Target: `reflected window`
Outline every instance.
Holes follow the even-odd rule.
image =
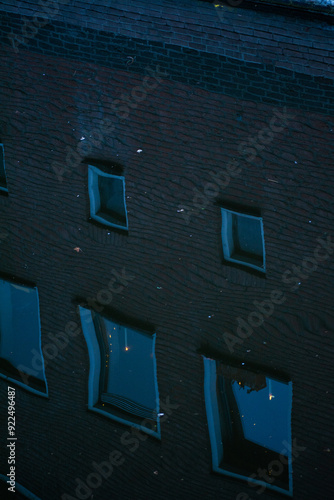
[[[120,229],[128,229],[128,223],[125,196],[125,178],[122,176],[108,174],[89,164],[88,169],[88,182],[90,205],[90,215],[93,219],[102,224]]]
[[[41,346],[41,336],[38,295],[37,288],[28,287],[15,284],[4,280],[0,280],[0,377],[13,381],[33,392],[42,393],[44,396],[47,392],[47,388],[44,369],[44,364]],[[35,358],[38,358],[38,371],[32,364]]]
[[[231,262],[244,265],[260,271],[265,272],[265,255],[263,229],[263,223],[262,218],[237,212],[223,208],[221,209],[222,217],[222,238],[223,252],[225,260]]]
[[[159,401],[156,371],[155,346],[155,335],[122,325],[80,306],[80,315],[84,334],[88,347],[90,359],[89,390],[89,409],[105,414],[120,422],[138,427],[155,436],[160,438],[159,414]]]
[[[11,487],[10,480],[9,476],[0,473],[0,499],[10,499],[12,498],[16,500],[42,500],[15,480],[14,485],[15,483],[15,494],[11,489],[9,492],[8,488]]]
[[[279,381],[264,374],[230,366],[214,360],[204,357],[205,379],[205,399],[211,446],[213,471],[237,478],[247,480],[249,484],[260,485],[292,496],[291,439],[292,383]]]
[[[0,191],[4,191],[6,192],[8,191],[7,186],[6,176],[5,169],[5,163],[4,148],[3,144],[0,144]]]

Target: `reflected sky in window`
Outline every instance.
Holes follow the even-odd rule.
[[[21,365],[31,367],[32,357],[32,349],[36,349],[41,355],[40,338],[39,311],[37,290],[35,288],[25,287],[10,283],[6,281],[0,280],[0,357],[11,363],[12,366],[16,368]],[[45,380],[43,371],[38,371],[35,376],[41,380]]]
[[[253,390],[249,393],[249,386],[241,387],[237,381],[232,382],[233,393],[236,399],[239,410],[245,438],[260,445],[280,453],[284,447],[283,441],[291,442],[291,431],[290,418],[292,394],[292,383],[286,384],[266,377],[266,387],[258,391]]]
[[[153,410],[156,408],[156,396],[153,349],[153,341],[152,336],[116,324],[111,321],[104,319],[106,327],[107,337],[109,348],[108,376],[107,387],[108,393],[119,395]]]

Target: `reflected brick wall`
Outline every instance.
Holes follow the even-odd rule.
[[[155,326],[158,379],[160,398],[177,406],[162,424],[162,442],[147,437],[134,452],[119,440],[127,428],[87,411],[88,351],[82,332],[45,366],[50,398],[45,400],[17,388],[17,480],[41,498],[53,500],[66,493],[75,497],[76,478],[84,479],[93,471],[92,462],[104,462],[113,450],[120,450],[127,460],[94,492],[94,498],[146,499],[151,498],[235,498],[242,492],[256,498],[256,491],[243,483],[211,473],[211,456],[204,401],[202,359],[197,350],[205,343],[218,352],[284,372],[293,381],[292,435],[306,450],[294,461],[294,497],[300,499],[329,498],[331,457],[331,397],[333,386],[330,285],[333,279],[333,247],[329,243],[321,255],[329,254],[311,272],[303,263],[323,241],[334,241],[332,201],[333,81],[332,67],[319,68],[314,57],[300,74],[290,71],[297,63],[288,52],[279,64],[245,58],[249,40],[238,39],[238,56],[227,53],[228,45],[236,47],[235,35],[239,10],[228,11],[230,28],[222,25],[219,34],[211,33],[205,22],[221,22],[212,4],[183,2],[175,10],[187,9],[193,22],[178,21],[172,4],[166,1],[148,13],[138,7],[136,19],[133,3],[114,4],[110,11],[100,3],[89,11],[70,9],[45,27],[15,54],[5,37],[2,43],[0,137],[5,146],[8,197],[0,196],[0,228],[9,236],[0,240],[1,274],[37,284],[39,289],[43,346],[70,321],[79,322],[75,301],[79,298],[93,298],[108,285],[113,270],[134,277],[105,309]],[[263,218],[267,266],[266,278],[222,262],[220,203],[233,203],[259,209]],[[90,223],[86,156],[102,161],[119,162],[124,168],[129,225],[128,236]],[[308,44],[311,33],[324,61],[328,48],[321,47],[324,25],[317,21],[267,17],[265,22],[282,37],[288,34],[305,58],[311,55]],[[274,289],[283,292],[285,299],[248,338],[234,345],[231,353],[223,335],[227,332],[237,336],[238,318],[246,319],[255,310],[254,301],[267,301]],[[21,15],[32,16],[30,2],[16,2],[16,9],[7,4],[2,17],[3,27],[20,30]],[[234,161],[241,171],[224,184],[222,172]],[[200,38],[204,47],[191,47],[182,35]],[[7,384],[0,379],[1,401],[5,401]],[[208,182],[218,186],[217,196],[209,196]],[[6,455],[1,454],[1,473],[7,474]],[[263,14],[247,11],[248,15],[263,22]],[[146,15],[150,28],[139,32]],[[280,131],[269,127],[276,116]],[[216,40],[213,52],[204,40]],[[260,496],[269,499],[278,496],[267,491]],[[287,21],[299,27],[288,32]],[[190,33],[196,18],[197,35]],[[178,26],[181,22],[183,31],[175,38]],[[277,52],[267,47],[272,57]]]

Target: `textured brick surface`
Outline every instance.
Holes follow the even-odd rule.
[[[1,82],[0,139],[5,145],[9,197],[0,196],[0,228],[8,236],[0,239],[0,273],[35,283],[39,289],[43,346],[49,342],[48,334],[62,332],[70,319],[80,323],[74,302],[78,297],[93,298],[108,285],[112,269],[135,277],[106,309],[154,325],[157,335],[157,367],[160,398],[180,405],[162,425],[162,442],[147,438],[133,454],[119,440],[127,428],[87,411],[88,352],[82,333],[46,365],[50,396],[47,401],[17,388],[17,480],[44,500],[60,499],[65,492],[75,497],[75,477],[84,480],[93,470],[91,463],[105,461],[112,450],[119,449],[127,459],[93,494],[95,499],[235,499],[240,492],[248,492],[250,499],[258,495],[248,485],[211,473],[211,454],[204,404],[202,359],[197,352],[202,343],[229,355],[223,332],[236,333],[236,317],[246,318],[254,309],[253,300],[266,300],[274,288],[284,291],[286,299],[251,337],[236,345],[234,355],[245,362],[256,362],[284,372],[293,382],[292,433],[298,444],[307,448],[293,463],[295,500],[330,499],[332,452],[333,391],[333,322],[331,290],[333,279],[333,253],[292,292],[292,283],[283,283],[282,274],[312,255],[320,237],[333,236],[333,120],[328,112],[333,92],[331,78],[291,74],[289,70],[223,58],[223,54],[188,53],[181,41],[162,43],[163,29],[145,45],[143,36],[129,39],[114,35],[111,42],[103,32],[80,28],[85,18],[84,10],[74,38],[67,19],[60,18],[50,26],[45,43],[42,32],[16,55],[9,50],[1,52]],[[91,158],[118,162],[124,166],[130,234],[122,235],[89,223],[86,164],[67,169],[60,183],[51,162],[66,163],[67,147],[76,149],[82,137],[91,143],[93,134],[107,118],[116,128],[88,153]],[[263,217],[267,262],[266,279],[222,263],[219,201],[259,208]],[[143,84],[147,64],[154,70],[158,64],[170,74],[122,119],[114,113],[114,102]],[[237,149],[245,141],[256,139],[286,103],[289,121],[250,162]],[[212,6],[183,1],[175,8],[171,2],[158,3],[147,17],[162,20],[168,11],[171,19],[188,7],[187,25],[205,26],[205,14]],[[194,199],[194,187],[202,194],[212,172],[221,173],[234,158],[240,163],[241,173],[219,192],[218,200]],[[113,3],[122,14],[145,16],[145,3]],[[291,36],[291,44],[297,44],[296,34],[272,18],[272,30]],[[72,44],[86,33],[89,44],[80,40],[81,52],[72,47],[60,53],[57,42]],[[230,88],[214,66],[231,64]],[[4,13],[5,26],[18,26],[18,17]],[[7,384],[0,379],[1,403],[6,401]],[[7,474],[6,454],[1,453],[0,472]],[[6,429],[4,402],[1,413],[1,429]],[[127,67],[127,56],[137,54],[136,62]],[[275,95],[275,104],[264,101],[269,92]],[[278,496],[266,491],[260,498],[273,499]],[[73,27],[79,15],[73,2]],[[23,10],[23,2],[15,2],[25,16],[33,14]],[[102,5],[90,2],[87,13]],[[114,53],[110,55],[108,44],[114,42]],[[99,18],[87,15],[87,24]],[[100,50],[108,51],[104,64]],[[246,73],[252,82],[247,90]],[[100,10],[108,20],[109,10]],[[1,450],[7,434],[1,437]]]
[[[215,8],[213,3],[190,0],[177,1],[161,0],[157,2],[153,0],[116,0],[112,2],[103,0],[82,0],[78,3],[73,0],[62,0],[55,11],[48,14],[50,21],[70,22],[74,25],[81,26],[117,34],[189,47],[196,45],[194,48],[250,62],[262,63],[264,59],[269,58],[272,65],[317,76],[333,75],[334,65],[334,50],[333,21],[330,17],[319,20],[312,20],[313,13],[309,19],[301,19],[301,14],[282,9],[282,13],[273,12],[273,7],[264,12],[256,12],[250,9],[231,8],[227,5]],[[3,0],[2,11],[30,16],[43,12],[42,5],[44,0]],[[328,51],[329,59],[326,67],[313,67],[313,50]],[[253,55],[246,40],[241,36],[250,36],[257,52]]]
[[[291,70],[275,67],[272,60],[272,53],[268,51],[268,57],[263,59],[260,65],[253,56],[252,63],[212,53],[202,52],[205,47],[194,43],[191,48],[160,42],[151,42],[137,38],[127,38],[121,35],[84,28],[74,28],[72,24],[54,23],[40,29],[33,39],[26,39],[27,43],[19,46],[19,50],[31,49],[35,52],[56,57],[64,57],[89,63],[98,64],[117,69],[125,69],[131,58],[135,58],[132,70],[144,74],[146,65],[159,64],[161,70],[167,73],[169,79],[237,97],[283,105],[288,104],[308,110],[320,110],[329,114],[334,112],[334,104],[332,89],[327,85],[332,83],[333,73],[327,63],[319,62],[316,55],[308,74],[292,71],[293,64],[290,64]],[[7,51],[8,34],[13,33],[20,34],[22,20],[20,16],[4,14],[2,18],[3,50]],[[316,76],[319,68],[324,68],[328,78]],[[250,49],[254,54],[258,54],[258,47],[253,43],[254,48]],[[11,47],[9,53],[15,54]],[[301,66],[299,71],[305,68]]]

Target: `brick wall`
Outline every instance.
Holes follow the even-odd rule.
[[[65,57],[69,59],[120,69],[126,69],[128,64],[133,61],[132,70],[143,75],[146,66],[159,64],[161,71],[166,72],[171,80],[181,82],[237,97],[282,105],[287,104],[307,110],[320,110],[329,114],[333,112],[333,91],[330,66],[326,66],[326,78],[310,75],[317,74],[318,62],[312,62],[312,70],[307,75],[276,67],[270,58],[261,63],[242,61],[214,53],[209,53],[167,43],[157,42],[148,43],[142,39],[134,38],[129,39],[122,35],[84,28],[74,28],[69,23],[55,22],[52,24],[41,28],[32,39],[27,40],[29,48],[35,52],[56,57]],[[3,32],[21,33],[22,19],[17,15],[4,14],[2,18]],[[9,39],[3,36],[4,48]],[[25,50],[25,45],[18,46],[18,50]]]
[[[331,296],[329,286],[333,279],[332,254],[292,290],[293,282],[283,282],[282,275],[314,254],[318,237],[326,240],[333,226],[333,176],[330,72],[325,79],[307,71],[303,75],[235,59],[218,54],[187,52],[183,43],[162,44],[163,30],[144,45],[144,35],[129,39],[116,33],[109,42],[98,38],[106,34],[80,27],[72,10],[73,26],[65,18],[57,20],[16,54],[2,50],[1,79],[1,140],[5,145],[9,197],[0,196],[0,224],[9,236],[0,242],[1,274],[35,283],[39,288],[43,345],[49,342],[48,334],[62,332],[70,319],[79,322],[75,299],[94,297],[107,285],[113,268],[135,277],[106,309],[153,325],[157,333],[157,363],[160,398],[179,405],[162,425],[162,442],[147,438],[133,454],[119,440],[127,428],[87,411],[88,350],[82,333],[46,365],[50,397],[46,400],[17,389],[18,481],[43,499],[58,499],[65,492],[75,497],[75,477],[84,480],[93,470],[91,463],[105,461],[112,450],[119,449],[127,459],[94,493],[95,498],[145,499],[236,498],[242,491],[254,497],[254,490],[243,483],[211,473],[211,453],[204,405],[202,360],[197,351],[203,343],[223,354],[230,354],[222,334],[236,331],[236,317],[246,318],[254,309],[253,300],[265,301],[274,289],[282,290],[288,299],[242,344],[236,344],[233,355],[242,361],[262,364],[285,373],[293,382],[292,433],[298,444],[307,448],[294,463],[294,497],[298,500],[328,499],[330,490],[332,424],[333,416],[329,403],[333,389]],[[93,225],[89,220],[86,164],[66,168],[61,183],[52,167],[53,161],[65,165],[69,147],[76,152],[82,137],[92,145],[88,156],[101,160],[116,161],[124,166],[129,225],[127,236]],[[237,203],[262,210],[267,260],[266,278],[222,263],[219,202]],[[214,198],[200,197],[213,174],[221,173],[234,158],[242,170]],[[169,74],[134,107],[133,88],[143,86],[147,65],[154,71],[158,66]],[[287,117],[285,126],[268,141],[262,133],[279,112]],[[93,145],[93,132],[100,131],[102,120],[109,120],[116,128]],[[249,162],[240,145],[254,138],[257,156]],[[129,115],[123,118],[114,101],[130,99]],[[196,2],[193,17],[211,12],[213,6]],[[19,26],[18,11],[10,16],[3,14],[4,26]],[[231,83],[214,68],[230,64]],[[268,81],[277,86],[277,100],[268,99]],[[317,85],[313,98],[305,99],[307,82]],[[5,401],[7,384],[0,380],[1,401]],[[74,32],[78,47],[65,47],[68,42]],[[0,471],[7,471],[6,456],[1,454]],[[192,72],[195,62],[205,60],[205,67]],[[278,496],[266,491],[261,498],[270,499]],[[248,92],[258,78],[258,92]],[[166,13],[167,1],[155,8]],[[124,6],[124,16],[131,12],[129,3]],[[127,56],[138,56],[129,66]],[[177,7],[190,9],[190,1]],[[109,53],[104,62],[102,49]]]
[[[234,8],[227,5],[218,7],[213,4],[196,0],[183,0],[176,3],[169,0],[152,1],[118,0],[111,3],[107,0],[83,0],[79,3],[69,0],[63,0],[57,3],[53,11],[43,8],[44,0],[22,0],[18,1],[4,0],[2,7],[3,11],[32,17],[36,13],[46,13],[52,23],[56,21],[69,22],[73,25],[144,40],[155,41],[222,55],[247,62],[268,63],[278,67],[316,76],[324,76],[333,75],[334,55],[333,19],[330,17],[318,19],[315,13],[304,18],[302,13],[290,12],[284,9],[279,12],[273,7],[263,12],[258,12],[250,9]]]

